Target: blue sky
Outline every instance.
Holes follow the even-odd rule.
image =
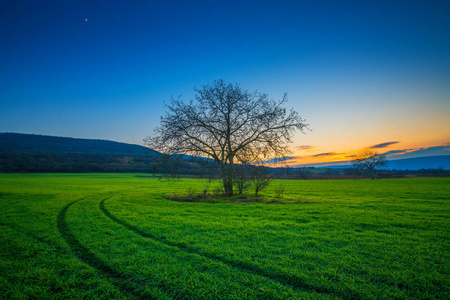
[[[163,102],[180,95],[187,101],[193,97],[193,88],[220,78],[228,82],[239,83],[243,88],[267,93],[277,100],[287,91],[290,105],[310,124],[312,131],[295,136],[293,147],[295,156],[318,155],[324,153],[350,153],[379,144],[394,142],[376,150],[383,152],[441,147],[446,155],[450,138],[450,1],[135,1],[15,1],[1,1],[0,8],[0,132],[16,132],[87,138],[105,139],[138,144],[153,131],[164,111]],[[326,155],[321,158],[340,160],[339,156]],[[306,150],[300,147],[311,146]]]

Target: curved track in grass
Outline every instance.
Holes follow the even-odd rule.
[[[138,299],[156,299],[138,292],[135,288],[127,284],[128,278],[119,274],[113,269],[102,261],[93,253],[89,249],[82,245],[76,237],[70,230],[66,220],[66,214],[70,207],[81,200],[81,199],[69,203],[61,210],[57,217],[57,227],[62,237],[67,243],[74,254],[79,260],[84,262],[93,268],[99,271],[111,279],[112,283],[126,295]]]
[[[118,224],[123,226],[129,230],[145,238],[148,238],[169,246],[174,247],[182,251],[217,261],[238,269],[250,274],[262,276],[286,286],[288,286],[296,290],[312,292],[340,297],[347,299],[360,299],[360,297],[350,295],[339,291],[328,289],[318,288],[310,285],[302,279],[295,276],[290,276],[283,274],[274,274],[267,270],[262,269],[257,266],[245,262],[232,260],[225,257],[209,253],[200,253],[200,249],[195,248],[185,244],[167,240],[163,237],[158,237],[142,230],[116,217],[107,210],[104,204],[107,199],[103,199],[99,204],[100,210],[110,219]]]

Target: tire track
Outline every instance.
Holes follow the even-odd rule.
[[[93,268],[99,271],[108,277],[115,286],[121,290],[124,295],[139,299],[145,298],[146,299],[157,299],[151,297],[148,295],[144,295],[128,284],[127,285],[128,278],[119,274],[109,266],[102,261],[93,253],[79,242],[79,241],[70,230],[65,220],[68,209],[73,205],[82,199],[68,203],[59,213],[57,219],[57,226],[62,238],[66,241],[74,255],[80,260],[86,263]]]
[[[55,249],[53,250],[55,251],[59,251],[64,254],[69,253],[68,250],[63,248],[59,246],[55,243],[50,241],[45,238],[40,237],[30,232],[24,228],[20,226],[18,226],[14,224],[7,224],[0,222],[0,226],[4,226],[18,232],[18,233],[35,240],[40,243],[46,244],[48,246]]]
[[[200,249],[194,248],[182,243],[167,240],[163,237],[157,237],[121,220],[109,212],[105,207],[104,202],[108,199],[104,199],[99,204],[100,210],[109,218],[113,221],[123,226],[141,236],[145,238],[150,238],[163,244],[177,248],[182,251],[202,257],[204,257],[215,260],[250,274],[262,276],[284,285],[292,288],[296,290],[314,292],[320,294],[325,294],[337,296],[346,299],[362,299],[356,295],[348,294],[343,292],[325,288],[318,288],[310,285],[300,278],[283,274],[274,274],[269,271],[260,268],[247,262],[237,261],[211,253],[200,253]]]

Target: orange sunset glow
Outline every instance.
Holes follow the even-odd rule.
[[[313,166],[318,164],[345,165],[350,164],[353,160],[356,154],[364,150],[371,150],[381,154],[385,154],[388,159],[391,160],[421,156],[450,155],[450,143],[438,145],[432,145],[424,147],[418,147],[408,148],[402,147],[402,143],[396,141],[391,142],[387,142],[364,147],[358,149],[326,152],[321,149],[311,145],[307,145],[294,147],[293,151],[294,155],[286,159],[284,163],[290,166]]]

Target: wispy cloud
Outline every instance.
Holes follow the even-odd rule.
[[[298,157],[294,156],[291,156],[287,157],[279,157],[266,160],[263,161],[263,163],[272,164],[280,163],[296,159]]]
[[[398,150],[393,150],[383,153],[385,155],[392,158],[393,159],[408,158],[426,156],[430,156],[449,155],[450,149],[449,145],[442,145],[444,146],[439,146],[423,148],[402,149]]]
[[[296,150],[311,150],[316,148],[315,146],[309,145],[303,145],[294,147]]]
[[[314,155],[311,156],[313,157],[322,157],[331,156],[342,155],[345,153],[330,152],[326,152],[328,153],[321,153]]]
[[[400,155],[410,153],[421,150],[425,149],[423,148],[412,148],[414,149],[409,149],[393,150],[383,153],[384,155],[389,156],[396,155]]]
[[[385,148],[395,144],[399,143],[399,141],[390,141],[392,142],[387,142],[378,144],[368,147],[368,149],[376,149]]]
[[[349,165],[356,157],[355,151],[349,152],[324,152],[316,154],[309,154],[308,151],[313,151],[317,152],[318,148],[308,145],[301,146],[297,146],[295,149],[304,150],[303,155],[291,156],[284,159],[283,163],[287,165],[298,166],[323,166],[343,164]],[[395,160],[418,157],[435,156],[441,156],[450,155],[450,143],[438,146],[431,147],[399,149],[392,150],[384,149],[383,148],[400,143],[397,141],[392,141],[374,145],[366,149],[383,149],[379,153],[386,155],[389,160]]]

